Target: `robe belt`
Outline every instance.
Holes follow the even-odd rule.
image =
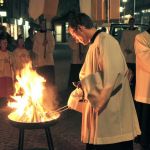
[[[111,93],[110,97],[114,96],[120,91],[122,87],[122,83],[118,85]],[[82,99],[78,101],[81,102],[87,102],[87,100],[83,97],[85,96],[84,91],[81,87],[82,93],[83,91]]]

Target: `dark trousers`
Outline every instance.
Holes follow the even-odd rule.
[[[146,104],[138,102],[135,101],[135,105],[138,117],[141,130],[142,134],[141,132],[141,135],[136,138],[136,142],[141,144],[144,147],[150,147],[150,104]]]
[[[87,144],[86,146],[86,150],[133,150],[133,141],[125,141],[127,142],[122,142],[113,144],[99,145]]]
[[[36,68],[37,73],[46,79],[46,85],[54,85],[55,83],[55,73],[54,66],[50,65],[52,66],[49,65],[48,66],[44,66]]]

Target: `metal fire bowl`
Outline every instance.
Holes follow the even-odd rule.
[[[19,128],[26,129],[40,129],[47,128],[54,125],[59,121],[57,120],[61,117],[59,116],[58,118],[50,121],[41,122],[31,123],[23,122],[19,122],[12,120],[8,117],[8,120],[11,125],[15,127],[21,129]]]

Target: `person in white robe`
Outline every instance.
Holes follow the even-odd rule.
[[[17,46],[15,50],[13,52],[14,60],[14,64],[15,74],[21,73],[20,72],[24,67],[25,65],[31,61],[29,51],[25,48],[24,44],[24,40],[23,37],[19,37],[17,41]]]
[[[76,82],[79,81],[79,77],[78,75],[80,71],[82,66],[85,59],[86,53],[87,53],[88,45],[86,46],[80,43],[76,43],[76,41],[70,36],[68,40],[68,45],[71,51],[71,60],[70,71],[69,76],[68,87],[69,89],[73,89],[75,88],[72,83],[72,82]]]
[[[7,47],[8,45],[7,38],[5,37],[1,37],[0,40],[0,100],[4,100],[5,102],[2,104],[6,104],[7,102],[8,97],[13,94],[13,68],[12,57],[12,53],[8,51]]]
[[[45,20],[41,20],[40,22],[41,30],[36,33],[34,38],[33,47],[33,52],[35,56],[33,60],[33,65],[36,69],[37,72],[46,79],[46,83],[49,85],[52,84],[52,86],[55,82],[55,74],[54,59],[53,57],[55,45],[55,40],[53,34],[52,36],[52,32],[47,30],[46,28],[46,24]]]
[[[120,43],[121,49],[125,57],[127,64],[127,65],[131,72],[132,70],[133,77],[130,83],[131,91],[132,91],[132,95],[134,96],[135,90],[136,72],[135,61],[135,51],[134,46],[135,36],[141,32],[135,27],[135,20],[134,18],[130,18],[129,21],[129,28],[125,30],[122,31],[121,40],[120,38]]]
[[[90,44],[84,63],[79,75],[80,79],[75,90],[70,94],[68,101],[68,107],[82,113],[82,118],[81,141],[86,144],[86,150],[115,150],[133,150],[133,141],[135,137],[141,133],[140,130],[136,112],[130,89],[128,78],[128,70],[125,59],[122,52],[118,42],[110,35],[106,33],[95,29],[91,20],[90,17],[83,13],[77,14],[70,14],[68,21],[69,25],[69,32],[75,40],[85,45]]]
[[[135,48],[136,58],[136,80],[135,99],[135,103],[137,111],[139,121],[142,133],[137,140],[138,144],[139,142],[143,148],[143,150],[149,150],[150,148],[150,118],[149,120],[150,114],[150,27],[148,30],[141,33],[136,36],[135,41],[135,45],[134,43]]]

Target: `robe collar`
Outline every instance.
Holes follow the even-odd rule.
[[[101,30],[97,30],[94,34],[90,41],[90,44],[92,44],[95,40],[98,34],[102,32]]]

